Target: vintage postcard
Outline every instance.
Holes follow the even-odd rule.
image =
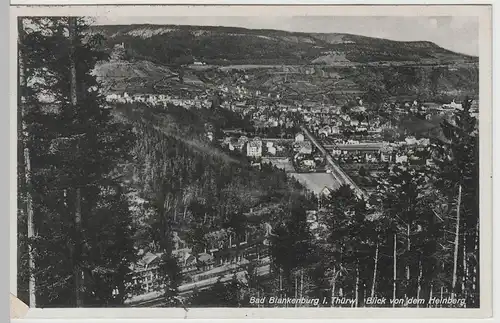
[[[13,137],[12,160],[12,294],[30,307],[27,317],[186,318],[321,318],[401,317],[484,318],[492,314],[491,151],[491,12],[489,6],[196,6],[26,6],[12,7],[12,84]]]

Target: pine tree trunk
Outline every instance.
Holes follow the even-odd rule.
[[[281,268],[279,268],[279,295],[282,296],[282,288],[283,290],[282,281],[282,275]]]
[[[336,284],[336,278],[337,272],[336,274],[336,269],[334,268],[332,283],[331,296],[331,307],[335,306],[334,305],[335,290]]]
[[[28,230],[27,234],[29,240],[33,239],[35,235],[34,215],[33,211],[31,191],[31,170],[29,150],[30,149],[26,148],[24,150],[25,157],[25,161],[26,185],[27,186],[26,193],[26,202],[27,214]],[[35,274],[34,249],[30,240],[29,245],[29,308],[36,308],[36,283]]]
[[[460,213],[462,193],[462,187],[460,183],[458,189],[458,194],[456,210],[456,228],[455,232],[454,251],[453,275],[452,282],[452,290],[451,297],[453,300],[456,296],[457,278],[458,255],[459,249],[459,241],[460,219]]]
[[[68,17],[68,28],[70,41],[71,45],[70,50],[70,96],[73,107],[76,111],[77,101],[77,77],[76,72],[75,51],[76,29],[76,17]],[[76,307],[83,307],[83,274],[79,264],[77,261],[74,268],[75,290]],[[81,236],[81,224],[82,220],[81,207],[81,187],[76,187],[75,214],[75,225],[76,233],[80,239]],[[79,248],[75,255],[80,258],[81,254],[81,250]],[[81,244],[81,241],[77,241],[77,244]]]
[[[75,297],[76,295],[76,307],[83,307],[83,290],[84,282],[82,269],[80,267],[78,262],[74,268],[76,292]],[[75,212],[75,225],[78,235],[81,231],[81,192],[79,187],[76,191]],[[81,250],[79,247],[80,254],[76,255],[80,260],[81,254]],[[76,242],[79,243],[80,241]]]
[[[393,307],[395,307],[396,299],[396,289],[397,285],[396,281],[397,277],[397,255],[396,250],[397,252],[396,246],[397,248],[396,242],[396,238],[397,238],[396,234],[394,234],[394,238],[393,255]]]
[[[440,291],[440,299],[443,299],[444,291],[444,286],[441,286]],[[438,306],[443,307],[443,305],[441,304]]]
[[[34,252],[31,241],[35,236],[35,229],[33,208],[31,190],[31,165],[29,149],[25,143],[26,138],[24,133],[25,125],[24,119],[27,112],[23,94],[26,82],[24,59],[21,48],[23,46],[24,32],[23,18],[19,17],[18,22],[18,91],[18,131],[19,139],[22,144],[20,148],[24,147],[23,151],[24,157],[24,166],[26,202],[27,224],[28,252],[29,259],[28,263],[29,269],[29,281],[28,285],[29,295],[29,308],[36,308],[36,286]]]
[[[410,229],[410,225],[408,222],[407,227],[407,250],[408,254],[410,254],[411,248],[410,233],[411,235]],[[409,283],[410,277],[410,265],[408,261],[407,260],[406,269],[406,278]]]
[[[295,284],[295,299],[299,298],[298,297],[298,278],[296,272],[294,276]],[[297,307],[298,303],[297,305],[297,301],[295,304],[295,307]]]
[[[340,259],[339,273],[338,273],[340,285],[339,290],[339,296],[342,297],[343,297],[343,281],[342,277],[343,277],[342,269],[343,255],[344,248],[345,247],[341,246]]]
[[[343,290],[342,271],[340,271],[339,274],[340,281],[339,294],[340,297],[343,297]]]
[[[429,296],[428,307],[432,307],[431,304],[430,300],[433,298],[433,285],[431,282],[430,287]]]
[[[178,204],[178,199],[175,199],[174,207],[173,220],[175,223],[177,220]]]
[[[419,307],[419,303],[421,290],[421,283],[423,271],[422,266],[421,260],[419,260],[419,272],[417,286],[417,308]]]
[[[374,262],[373,278],[372,283],[371,292],[370,296],[373,297],[375,296],[375,291],[377,275],[378,266],[379,248],[379,244],[377,240],[376,246]]]
[[[462,269],[463,271],[462,276],[463,274],[462,283],[462,290],[463,296],[467,301],[467,282],[469,277],[469,273],[467,261],[466,246],[466,237],[464,233],[463,254],[462,253],[463,260]]]
[[[364,282],[363,286],[363,290],[362,303],[362,307],[366,307],[366,296],[367,292],[366,285]]]
[[[474,306],[479,306],[480,304],[478,303],[479,299],[479,267],[478,269],[479,263],[479,255],[480,257],[479,248],[480,238],[479,225],[479,221],[476,226],[475,233],[475,237],[474,254],[476,258],[473,268],[472,283],[472,301]]]
[[[358,307],[359,297],[359,261],[357,261],[356,268],[356,275],[355,292],[355,300],[354,307]]]
[[[304,276],[303,273],[303,269],[301,269],[301,273],[300,286],[300,293],[299,297],[302,298],[303,296],[303,280]]]

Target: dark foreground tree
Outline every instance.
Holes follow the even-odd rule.
[[[479,306],[479,178],[479,146],[478,119],[473,115],[472,107],[473,101],[467,97],[462,103],[462,108],[455,113],[452,119],[443,121],[442,126],[444,136],[447,140],[443,143],[435,143],[433,147],[434,159],[439,180],[436,184],[448,199],[448,207],[452,212],[452,219],[449,224],[448,230],[454,233],[448,238],[453,240],[453,264],[451,268],[452,274],[450,288],[452,298],[463,297],[467,299],[467,306],[474,307]]]
[[[130,286],[130,264],[136,260],[131,238],[134,231],[125,194],[127,190],[112,171],[128,159],[128,153],[134,138],[130,129],[114,121],[102,95],[92,70],[97,61],[105,59],[105,55],[95,50],[101,38],[85,34],[86,25],[84,19],[65,17],[44,17],[40,18],[21,18],[24,37],[19,49],[25,68],[25,81],[20,88],[23,99],[19,104],[26,112],[22,118],[26,126],[25,147],[30,150],[31,184],[20,187],[20,198],[28,190],[32,191],[34,224],[37,234],[29,243],[33,248],[35,256],[35,267],[37,306],[109,306],[122,303]],[[21,256],[19,275],[27,275],[23,261],[26,257]],[[19,239],[25,239],[24,228],[20,228]],[[20,201],[20,207],[24,208],[26,204]],[[26,160],[19,160],[20,165]]]

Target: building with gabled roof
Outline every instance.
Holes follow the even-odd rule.
[[[247,156],[250,157],[261,157],[262,155],[262,141],[260,140],[253,140],[249,142],[248,141],[247,150]]]

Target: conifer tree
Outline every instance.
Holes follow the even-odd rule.
[[[447,229],[453,231],[453,259],[451,291],[453,297],[457,297],[458,294],[467,295],[467,306],[479,306],[479,224],[479,153],[478,120],[472,113],[472,105],[473,101],[469,98],[465,98],[460,109],[456,111],[451,119],[444,120],[441,125],[446,141],[433,143],[433,152],[438,180],[436,184],[448,198],[450,208],[454,210],[453,229]],[[458,283],[462,280],[463,284]]]
[[[22,46],[26,71],[26,85],[24,89],[28,110],[24,117],[28,135],[27,146],[30,150],[34,215],[38,236],[31,244],[35,252],[38,302],[40,306],[100,306],[122,302],[128,292],[130,264],[136,260],[131,241],[133,229],[131,225],[128,202],[124,197],[127,189],[113,174],[114,169],[127,160],[133,138],[130,128],[114,121],[99,90],[100,86],[92,72],[94,65],[107,56],[95,50],[101,37],[87,35],[84,31],[87,27],[84,20],[79,18],[42,17],[29,19],[24,26],[25,35]],[[75,217],[81,214],[81,221],[75,223]],[[74,277],[78,275],[85,280],[78,282]],[[76,290],[82,293],[78,296],[74,295]]]

